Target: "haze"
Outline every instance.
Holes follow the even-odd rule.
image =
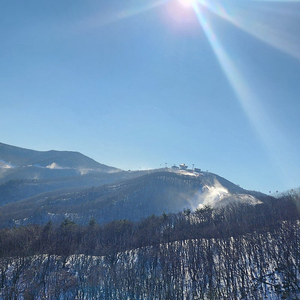
[[[300,146],[299,126],[300,62],[300,3],[280,1],[184,1],[117,0],[105,1],[38,1],[22,2],[13,0],[0,2],[1,41],[0,52],[0,142],[36,150],[71,150],[78,151],[102,163],[127,170],[163,167],[183,163],[216,173],[247,189],[276,192],[299,186],[300,164],[297,151]]]

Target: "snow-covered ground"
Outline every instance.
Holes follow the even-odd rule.
[[[299,263],[299,223],[290,224],[283,221],[281,228],[272,233],[255,233],[235,238],[213,239],[197,239],[180,241],[131,250],[106,256],[92,256],[79,254],[66,257],[51,255],[37,255],[28,257],[12,258],[4,258],[0,260],[0,299],[52,299],[79,299],[83,300],[96,299],[116,300],[127,299],[178,299],[182,300],[203,299],[300,299],[299,284],[300,280]]]

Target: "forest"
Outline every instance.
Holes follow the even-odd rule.
[[[135,222],[121,220],[99,225],[92,218],[87,226],[79,225],[66,218],[59,226],[49,222],[45,225],[31,225],[2,229],[0,233],[1,252],[0,271],[0,299],[298,299],[300,295],[300,261],[299,199],[287,195],[279,199],[274,199],[258,205],[234,204],[214,209],[208,206],[192,211],[188,209],[176,214],[153,215],[140,221]]]

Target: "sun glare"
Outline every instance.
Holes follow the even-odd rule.
[[[235,65],[233,60],[228,52],[223,47],[204,14],[202,14],[199,5],[193,4],[193,8],[204,32],[211,45],[212,49],[216,56],[222,69],[233,89],[241,106],[243,109],[259,139],[260,139],[268,154],[273,161],[274,165],[281,171],[282,179],[284,181],[288,184],[289,173],[288,166],[284,160],[284,149],[281,145],[288,145],[288,141],[284,137],[280,130],[268,115],[260,101],[255,94],[250,88],[246,81]],[[220,16],[225,16],[228,21],[233,20],[224,14],[225,10],[218,10],[221,12]],[[201,6],[206,4],[206,0],[198,0]],[[274,136],[274,132],[276,132],[276,136],[279,136],[282,142],[279,144],[277,140],[279,138]]]
[[[181,5],[185,7],[189,7],[193,6],[193,4],[197,1],[195,0],[178,0],[178,1]]]

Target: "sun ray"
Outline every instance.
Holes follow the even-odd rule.
[[[300,38],[296,35],[289,32],[285,27],[289,20],[285,20],[284,22],[278,22],[278,18],[266,18],[266,12],[259,13],[257,10],[252,10],[250,4],[255,2],[258,3],[256,0],[239,3],[235,1],[226,2],[226,5],[222,4],[218,1],[197,0],[201,5],[207,8],[215,14],[262,41],[285,53],[290,55],[300,60],[300,53],[299,49],[300,45]],[[288,3],[300,3],[300,1],[277,1],[275,2]],[[282,21],[283,17],[281,13],[281,21]]]
[[[166,3],[169,0],[160,0],[162,1],[157,1],[150,3],[150,4],[132,8],[130,9],[125,10],[117,14],[115,18],[115,21],[128,18],[142,13],[146,12],[159,6]]]
[[[131,8],[123,10],[117,13],[105,15],[103,15],[103,12],[94,16],[85,22],[86,24],[87,22],[88,27],[98,27],[107,25],[112,24],[119,21],[147,12],[160,6],[165,4],[170,0],[157,0],[159,1],[154,1],[146,3],[142,4],[144,5],[135,6]]]
[[[200,24],[207,38],[211,45],[212,49],[215,54],[222,69],[234,91],[239,102],[244,112],[253,128],[273,162],[280,171],[280,175],[282,176],[282,180],[288,183],[289,179],[288,175],[290,170],[288,165],[284,161],[284,154],[286,150],[282,148],[282,144],[286,148],[288,144],[284,136],[272,121],[255,95],[251,91],[242,75],[235,66],[232,60],[225,50],[212,29],[204,15],[197,4],[194,4],[193,7]]]

